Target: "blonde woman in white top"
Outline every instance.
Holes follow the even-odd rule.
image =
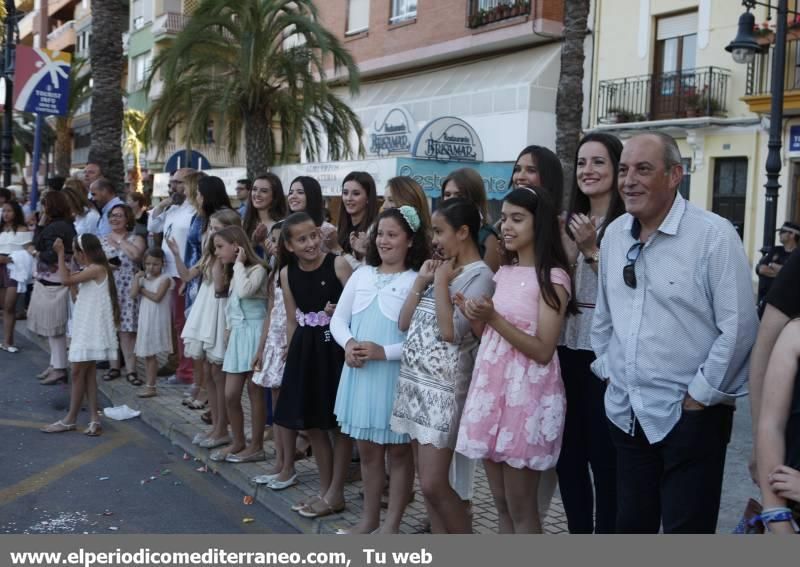
[[[16,320],[17,281],[9,276],[8,264],[12,262],[11,253],[24,250],[25,246],[31,243],[33,235],[27,228],[21,207],[17,201],[8,201],[2,205],[2,215],[0,215],[0,299],[4,312],[3,322],[4,332],[4,340],[0,345],[0,349],[14,354],[20,350],[14,345],[14,331]]]

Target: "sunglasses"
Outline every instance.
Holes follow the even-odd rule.
[[[631,246],[626,255],[627,262],[623,269],[623,279],[625,284],[634,290],[637,286],[637,281],[635,271],[635,264],[641,252],[643,245],[640,241]]]

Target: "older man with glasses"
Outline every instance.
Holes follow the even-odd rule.
[[[625,144],[619,167],[619,189],[628,211],[608,226],[601,246],[597,300],[591,340],[597,359],[592,366],[593,372],[608,383],[605,402],[612,439],[617,449],[618,487],[618,533],[658,533],[660,526],[665,533],[714,533],[718,517],[726,449],[730,437],[736,398],[746,394],[749,355],[756,336],[757,319],[749,265],[740,238],[730,221],[688,203],[677,191],[683,175],[680,152],[672,137],[657,132],[634,136]]]

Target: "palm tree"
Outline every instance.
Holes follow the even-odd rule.
[[[91,75],[89,71],[83,72],[86,60],[77,58],[72,61],[69,80],[70,86],[67,104],[67,113],[63,116],[57,116],[54,121],[56,134],[54,164],[56,175],[67,177],[70,172],[72,152],[72,122],[78,109],[91,95]]]
[[[144,130],[145,116],[143,112],[133,109],[125,109],[123,119],[123,125],[125,136],[125,141],[123,146],[123,150],[126,155],[132,155],[134,164],[131,180],[135,191],[141,193],[143,188],[140,161],[140,155],[146,144],[146,140],[144,136]]]
[[[563,41],[561,55],[561,68],[557,94],[556,111],[556,152],[564,170],[564,206],[569,202],[574,172],[574,160],[582,129],[584,60],[584,43],[587,33],[587,24],[589,9],[589,0],[565,0]]]
[[[123,24],[126,20],[127,3],[122,0],[91,0],[92,22],[92,40],[90,44],[90,59],[92,67],[93,84],[91,96],[92,104],[90,114],[91,134],[91,143],[88,160],[100,165],[104,175],[121,191],[124,180],[124,167],[121,148],[123,109],[122,74],[126,63],[123,57],[122,40]]]
[[[330,159],[336,160],[363,153],[361,125],[355,113],[333,93],[328,77],[330,67],[345,81],[352,95],[358,92],[359,74],[354,60],[333,34],[320,24],[313,0],[201,0],[186,26],[170,45],[155,57],[147,83],[148,90],[158,73],[164,80],[163,92],[147,112],[147,125],[154,142],[161,152],[169,141],[171,129],[179,123],[185,127],[185,143],[187,147],[205,140],[207,121],[221,118],[231,158],[236,155],[244,131],[247,171],[251,178],[266,172],[271,164],[289,159],[303,141],[308,159],[317,159],[325,148]],[[353,134],[359,141],[355,152],[351,141]]]

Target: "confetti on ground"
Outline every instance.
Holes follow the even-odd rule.
[[[191,459],[191,457],[187,454],[189,453],[184,453],[182,458],[183,458],[184,461],[187,461]]]
[[[98,480],[101,481],[105,481],[110,479],[110,477],[106,476],[102,476],[104,477],[98,477]]]
[[[171,474],[172,471],[171,470],[167,468],[168,469],[163,469],[160,474],[162,475],[160,476],[165,476]]]
[[[173,484],[175,486],[182,486],[183,483],[179,481],[174,481]]]
[[[255,519],[253,518],[245,517],[247,518],[243,518],[242,522],[245,524],[249,524],[255,522]]]
[[[119,528],[115,526],[109,526],[109,528],[108,529],[112,531],[118,531]]]
[[[112,516],[114,512],[107,510],[102,513],[103,516]]]
[[[243,504],[246,505],[252,505],[254,501],[254,500],[253,496],[247,495],[243,497]]]
[[[208,466],[206,465],[204,465],[196,469],[197,472],[205,473],[208,472]]]

